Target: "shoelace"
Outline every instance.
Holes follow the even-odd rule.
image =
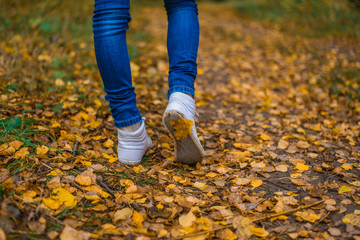
[[[199,114],[197,113],[195,103],[191,102],[192,101],[186,98],[182,98],[181,96],[173,95],[170,97],[172,102],[173,101],[174,101],[184,106],[192,115],[195,122],[199,122],[198,121]]]

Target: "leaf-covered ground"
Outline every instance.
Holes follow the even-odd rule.
[[[0,183],[1,210],[0,221],[0,239],[66,239],[154,239],[249,239],[359,239],[360,231],[360,140],[359,136],[360,126],[360,57],[359,38],[338,38],[328,37],[308,39],[285,34],[251,21],[242,19],[230,6],[213,3],[199,3],[201,34],[196,99],[199,115],[198,132],[205,149],[206,157],[200,165],[188,166],[174,162],[172,142],[161,123],[162,114],[166,106],[167,83],[166,14],[161,6],[134,6],[129,41],[132,70],[140,110],[146,118],[147,129],[154,143],[141,165],[133,167],[121,165],[116,160],[116,133],[95,62],[91,35],[78,34],[85,25],[89,30],[92,6],[74,2],[74,15],[65,14],[70,2],[65,0],[53,13],[40,8],[45,14],[21,21],[9,12],[10,19],[18,23],[12,35],[5,34],[0,46]],[[57,10],[65,16],[58,24],[56,18]],[[28,31],[17,31],[27,25]]]

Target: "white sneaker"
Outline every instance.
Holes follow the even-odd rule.
[[[144,117],[140,124],[139,128],[134,131],[128,131],[122,130],[118,128],[117,130],[118,134],[118,146],[117,148],[118,152],[118,156],[119,162],[126,164],[132,165],[136,165],[141,163],[143,157],[147,149],[152,148],[152,141],[146,132],[146,129],[144,121],[145,119]]]
[[[186,94],[179,92],[173,92],[170,96],[168,105],[163,115],[163,123],[166,128],[174,140],[175,146],[175,156],[177,160],[182,163],[189,164],[194,164],[198,162],[203,158],[204,154],[204,150],[198,138],[195,125],[195,119],[198,114],[195,109],[195,103],[194,99],[190,96]],[[192,120],[192,123],[185,120]],[[183,126],[176,126],[177,123]],[[185,121],[180,120],[184,119]]]

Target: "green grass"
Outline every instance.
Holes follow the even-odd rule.
[[[240,16],[254,20],[260,21],[270,26],[291,34],[299,35],[309,37],[317,37],[327,35],[335,35],[360,36],[360,11],[355,6],[354,1],[326,0],[274,0],[270,1],[266,0],[228,0],[238,11]]]

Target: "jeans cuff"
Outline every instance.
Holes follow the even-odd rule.
[[[129,126],[133,125],[142,121],[142,119],[141,115],[139,116],[138,117],[127,120],[117,121],[114,120],[114,123],[115,127],[120,128]]]
[[[170,95],[175,92],[181,92],[186,94],[190,94],[194,99],[195,91],[195,89],[190,88],[182,86],[173,86],[175,87],[171,87],[168,92],[168,100],[170,96]]]

